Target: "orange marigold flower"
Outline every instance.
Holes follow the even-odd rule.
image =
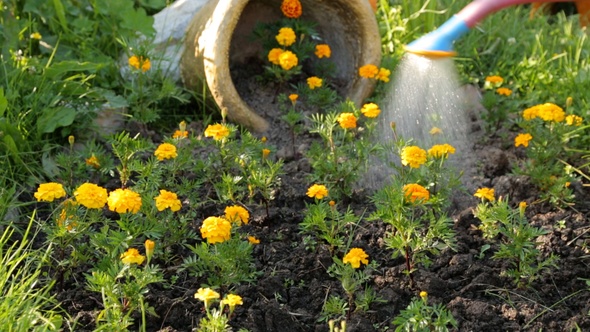
[[[512,94],[512,90],[507,88],[502,87],[497,89],[496,88],[496,93],[502,95],[506,96],[510,96]]]
[[[430,156],[436,158],[443,158],[448,157],[449,154],[454,154],[456,149],[452,146],[448,144],[441,144],[439,145],[433,145],[428,151],[428,156]]]
[[[569,115],[565,117],[566,124],[571,126],[571,125],[575,126],[579,126],[582,124],[583,118],[579,116],[575,115]]]
[[[74,193],[75,198],[77,203],[79,203],[87,208],[93,209],[91,208],[99,209],[103,208],[107,201],[108,196],[107,194],[107,190],[104,188],[92,183],[84,183],[78,187]]]
[[[487,76],[485,79],[486,82],[493,83],[501,83],[503,82],[503,78],[500,76],[495,75],[493,76]]]
[[[408,184],[403,187],[404,195],[407,198],[413,203],[415,203],[417,199],[420,202],[424,202],[428,201],[429,197],[429,191],[421,185],[417,184],[413,183],[415,184]]]
[[[62,184],[53,182],[46,183],[40,184],[37,190],[34,194],[34,196],[38,201],[42,201],[51,202],[62,197],[67,196]]]
[[[129,189],[117,189],[109,193],[107,200],[109,210],[119,213],[130,213],[134,214],[138,212],[141,208],[142,204],[141,196],[137,193]]]
[[[279,30],[279,32],[275,38],[279,44],[279,45],[288,47],[294,43],[295,43],[296,39],[296,35],[293,29],[288,27],[284,27]]]
[[[372,64],[368,64],[359,68],[359,75],[364,78],[375,78],[379,72],[379,68],[376,66]]]
[[[155,245],[156,245],[154,241],[149,239],[145,239],[147,240],[144,242],[145,252],[146,250],[146,255],[148,258],[148,263],[149,261],[153,255],[155,247]]]
[[[284,15],[289,18],[299,18],[302,14],[302,8],[301,4],[299,0],[283,0],[281,7],[281,10]]]
[[[126,265],[136,264],[141,265],[145,259],[145,257],[144,256],[140,254],[138,250],[134,248],[130,248],[120,256],[121,261]]]
[[[262,155],[263,159],[264,159],[268,158],[269,154],[270,156],[271,150],[267,149],[262,149]]]
[[[151,68],[151,63],[149,59],[142,56],[141,56],[134,55],[129,58],[128,62],[130,66],[134,68],[139,70],[140,69],[144,72],[145,72]]]
[[[514,140],[515,144],[515,147],[521,146],[528,147],[529,143],[529,141],[534,137],[528,133],[521,133],[517,135]]]
[[[228,221],[238,223],[236,224],[241,225],[241,223],[248,224],[249,220],[249,214],[248,210],[247,210],[241,206],[237,205],[232,205],[234,206],[229,206],[225,208],[224,213],[225,211],[225,217]]]
[[[538,116],[545,121],[550,121],[559,122],[564,121],[565,117],[565,113],[562,108],[552,103],[544,103],[546,104],[539,105]]]
[[[204,220],[200,230],[202,237],[207,240],[209,244],[221,243],[226,241],[230,239],[231,233],[231,223],[224,218],[220,217],[209,217]]]
[[[367,265],[368,263],[368,254],[366,254],[364,250],[360,248],[352,248],[343,258],[343,263],[346,264],[351,264],[352,267],[356,269],[360,267],[361,263]]]
[[[93,154],[90,157],[85,160],[86,165],[87,165],[96,169],[99,169],[101,165],[100,164],[97,157]]]
[[[337,119],[338,122],[343,129],[351,129],[356,128],[357,123],[357,119],[355,115],[353,113],[349,113],[345,112],[340,114]]]
[[[283,49],[279,48],[274,48],[270,50],[268,54],[268,58],[269,62],[274,63],[272,64],[278,65],[280,64],[279,59],[280,55],[283,53]]]
[[[523,113],[523,118],[526,120],[531,120],[537,117],[538,117],[539,111],[539,106],[541,105],[538,105],[531,107],[524,110]]]
[[[427,152],[417,146],[407,146],[402,149],[401,155],[401,159],[402,165],[406,166],[410,166],[412,168],[418,168],[426,162],[427,156]]]
[[[166,208],[170,208],[171,211],[175,212],[180,210],[182,205],[181,201],[178,199],[177,194],[166,190],[162,189],[157,197],[155,197],[155,203],[158,211],[162,211],[166,209]]]
[[[375,76],[376,79],[382,81],[386,83],[390,81],[389,77],[391,73],[392,72],[388,69],[384,68],[380,68],[378,72]]]
[[[188,137],[188,132],[186,131],[176,130],[172,136],[172,138],[177,139],[183,139]]]
[[[208,127],[206,128],[204,133],[205,137],[211,137],[215,140],[218,141],[223,139],[227,137],[230,133],[229,128],[222,124],[214,124],[212,125],[208,125]]]
[[[309,186],[307,193],[305,194],[309,197],[317,199],[321,199],[327,196],[328,196],[328,189],[323,185],[322,185],[315,184],[310,187]]]
[[[479,198],[483,200],[486,199],[490,201],[495,201],[495,198],[494,193],[495,195],[494,189],[483,187],[484,188],[479,188],[474,195],[474,196]]]
[[[158,158],[157,159],[161,161],[167,159],[172,159],[177,157],[177,148],[173,144],[167,143],[163,143],[158,146],[158,148],[154,151],[154,155]]]
[[[298,94],[290,94],[288,97],[291,102],[293,106],[295,105],[298,98],[299,97]]]
[[[331,50],[328,44],[319,44],[317,46],[316,44],[315,55],[319,58],[325,58],[323,57],[330,58],[331,56]]]
[[[310,89],[320,88],[322,86],[323,82],[323,80],[322,79],[315,76],[314,76],[307,78],[307,83]]]
[[[367,103],[362,106],[361,111],[363,115],[369,118],[375,118],[379,115],[381,111],[378,105],[374,103]]]
[[[280,54],[279,59],[279,65],[280,65],[282,69],[287,70],[287,71],[298,65],[298,60],[297,55],[290,51],[285,51]]]
[[[260,240],[253,236],[248,236],[248,242],[255,245],[255,244],[259,244],[260,242]]]

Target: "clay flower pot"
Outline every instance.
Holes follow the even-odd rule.
[[[263,51],[262,46],[251,40],[252,32],[257,22],[274,22],[284,17],[280,8],[283,0],[211,0],[196,13],[189,25],[185,39],[185,46],[180,63],[181,76],[185,86],[199,93],[204,90],[203,84],[221,110],[231,120],[257,132],[264,132],[268,127],[268,123],[243,101],[236,89],[230,73],[230,67],[238,66],[245,63],[251,56],[260,57]],[[301,19],[317,23],[316,30],[323,39],[322,43],[328,44],[332,51],[331,61],[335,63],[337,70],[335,79],[346,83],[341,92],[358,105],[372,93],[375,84],[374,80],[361,79],[358,74],[359,67],[368,64],[380,65],[381,57],[380,37],[374,11],[367,0],[301,0],[303,11]]]

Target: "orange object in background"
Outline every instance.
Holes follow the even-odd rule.
[[[590,0],[577,0],[579,1],[574,1],[576,6],[577,11],[579,15],[579,19],[581,27],[587,27],[590,23]],[[544,11],[551,12],[551,7],[555,4],[548,3],[533,3],[531,8],[530,17],[534,16],[538,12],[546,12]]]
[[[369,0],[369,2],[371,6],[376,13],[377,10],[377,0]]]

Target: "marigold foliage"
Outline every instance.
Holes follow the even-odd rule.
[[[533,138],[531,134],[527,133],[521,133],[517,135],[514,140],[515,144],[515,147],[521,146],[528,147],[529,143],[529,141]]]
[[[337,120],[340,126],[344,129],[351,129],[356,128],[357,124],[357,120],[356,116],[352,113],[350,113],[344,112],[346,113],[342,113],[338,116]]]
[[[177,157],[177,149],[175,145],[168,143],[163,143],[158,146],[158,147],[154,152],[154,154],[160,162],[161,161],[167,159],[172,159]]]
[[[309,197],[317,199],[321,199],[327,196],[328,196],[328,189],[323,185],[315,184],[308,188],[307,195]]]
[[[379,72],[379,68],[376,66],[372,64],[366,64],[368,65],[361,66],[359,69],[359,75],[364,78],[375,78]]]
[[[74,195],[76,202],[90,209],[102,209],[107,202],[108,197],[107,190],[104,188],[92,183],[84,183],[78,187],[74,193]]]
[[[162,189],[157,197],[155,197],[155,203],[158,211],[162,211],[166,209],[166,208],[170,208],[171,211],[175,212],[180,210],[182,205],[181,201],[178,199],[177,194],[166,190]]]
[[[325,58],[323,57],[330,58],[331,56],[331,50],[328,44],[317,44],[315,50],[315,55],[319,58]]]
[[[299,0],[283,0],[281,7],[281,10],[284,15],[289,18],[299,18],[302,14],[302,8],[301,4]]]
[[[39,185],[38,190],[34,193],[34,197],[39,201],[51,202],[62,197],[66,196],[66,193],[61,183],[50,182],[48,183],[44,183]]]
[[[295,43],[296,39],[296,35],[293,29],[288,27],[284,27],[279,30],[279,32],[275,38],[279,44],[279,45],[287,47]]]
[[[230,133],[229,128],[222,124],[214,124],[212,125],[208,125],[208,127],[206,128],[204,133],[205,137],[211,137],[215,140],[218,141],[223,139],[227,137]]]
[[[287,70],[287,71],[298,65],[298,60],[297,55],[290,51],[285,51],[280,54],[279,59],[279,65],[280,65],[282,69]]]
[[[359,268],[361,263],[367,265],[368,263],[368,254],[366,254],[364,250],[360,248],[353,248],[344,256],[343,261],[344,264],[351,264],[352,267],[356,269]]]
[[[234,206],[229,206],[225,208],[224,213],[225,211],[225,217],[228,221],[237,223],[239,226],[241,223],[248,224],[249,220],[249,213],[246,209],[241,206],[237,205],[232,205]]]
[[[495,194],[494,189],[485,187],[481,188],[479,188],[474,195],[474,196],[479,198],[483,200],[484,199],[488,200],[489,201],[495,201]]]
[[[379,115],[381,111],[378,105],[374,103],[367,103],[363,105],[361,109],[361,113],[368,118],[375,118]]]
[[[412,183],[413,184],[408,184],[403,187],[404,194],[406,198],[410,200],[412,203],[416,203],[416,201],[420,202],[424,202],[428,201],[430,196],[428,190],[422,186],[418,184]]]
[[[207,240],[209,244],[221,243],[226,241],[230,239],[231,233],[231,223],[224,218],[218,217],[209,217],[204,220],[202,225],[200,229],[202,237]]]
[[[323,80],[322,79],[315,76],[314,76],[307,78],[307,83],[310,89],[320,88],[322,86],[323,82]]]
[[[120,258],[123,263],[124,264],[128,265],[135,264],[141,265],[145,259],[145,257],[144,256],[140,254],[138,250],[134,248],[130,248],[120,256]]]
[[[412,168],[418,168],[426,162],[427,156],[427,152],[419,147],[417,146],[407,146],[402,149],[401,155],[401,159],[402,165],[406,166],[410,166]]]
[[[437,145],[433,145],[428,151],[428,156],[436,158],[443,158],[448,157],[449,154],[454,154],[455,152],[455,148],[449,144],[441,144]]]
[[[141,208],[142,204],[141,196],[137,193],[129,189],[117,189],[109,193],[107,200],[109,210],[119,213],[130,213],[134,214],[138,212]]]

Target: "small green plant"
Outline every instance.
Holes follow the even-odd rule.
[[[482,221],[479,229],[483,232],[483,237],[493,242],[498,238],[500,242],[499,249],[492,255],[493,259],[507,259],[514,268],[506,270],[504,274],[510,277],[518,287],[527,287],[535,280],[542,277],[542,273],[548,271],[552,268],[557,268],[556,262],[558,258],[552,254],[548,257],[543,257],[541,252],[537,247],[536,239],[540,236],[548,233],[548,231],[531,225],[525,215],[526,203],[522,202],[517,210],[511,208],[506,199],[492,200],[482,198],[482,203],[479,204],[473,214]]]
[[[420,298],[416,298],[409,304],[407,308],[401,311],[399,315],[395,317],[393,323],[396,327],[395,331],[398,332],[406,331],[423,332],[427,332],[434,331],[441,332],[450,331],[449,327],[457,328],[457,323],[455,319],[445,306],[441,304],[436,304],[432,305],[428,303],[428,296],[427,292],[423,291],[420,294]]]
[[[324,304],[318,320],[320,322],[328,322],[332,320],[341,320],[345,319],[349,310],[348,301],[336,295],[330,295]]]

